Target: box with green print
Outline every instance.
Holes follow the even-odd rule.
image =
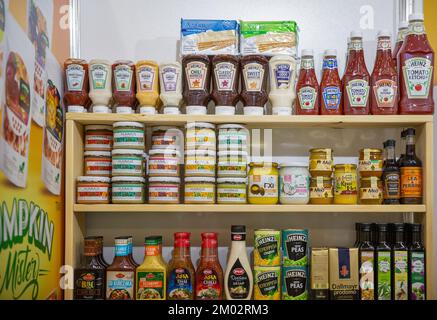
[[[307,229],[287,229],[282,231],[282,244],[283,262],[283,266],[307,266],[308,262],[308,254],[309,234]]]

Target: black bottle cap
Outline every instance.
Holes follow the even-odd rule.
[[[395,232],[403,232],[405,229],[405,224],[403,223],[394,223],[394,228]]]
[[[366,232],[370,232],[372,228],[372,224],[370,223],[361,223],[360,228],[360,230]]]
[[[416,134],[415,129],[413,128],[408,128],[407,130],[406,128],[405,136],[411,136]]]
[[[377,224],[377,230],[380,232],[386,232],[388,228],[388,225],[384,223],[379,223],[381,224]]]
[[[395,147],[396,145],[396,141],[394,140],[387,140],[385,143],[385,147]]]
[[[245,233],[246,231],[246,227],[243,225],[235,225],[231,227],[231,233]]]
[[[405,138],[406,136],[406,130],[403,130],[401,133],[401,138]]]
[[[422,228],[422,225],[419,223],[414,223],[410,224],[410,230],[413,232],[421,232]]]

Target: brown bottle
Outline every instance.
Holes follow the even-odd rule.
[[[256,107],[256,114],[262,114],[263,110],[259,108],[264,108],[264,107],[268,100],[267,87],[267,81],[269,73],[268,66],[268,61],[266,57],[259,55],[248,55],[241,58],[240,62],[242,77],[242,85],[241,98],[244,104],[246,114],[247,107]]]
[[[183,57],[182,61],[183,77],[183,95],[187,109],[187,113],[194,114],[206,114],[207,106],[210,99],[210,60],[208,56],[204,55],[188,55]]]
[[[238,57],[231,55],[218,55],[213,57],[212,62],[212,81],[213,87],[211,96],[214,101],[216,106],[216,113],[218,113],[217,108],[228,107],[232,107],[235,114],[235,107],[239,99],[239,95],[238,91],[240,71],[239,61]]]

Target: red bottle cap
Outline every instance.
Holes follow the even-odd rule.
[[[213,232],[210,232],[206,233],[202,233],[202,247],[207,248],[217,248],[218,246],[218,234]]]
[[[189,232],[177,232],[175,234],[174,232],[174,237],[175,241],[177,239],[188,239],[189,241],[191,233]]]

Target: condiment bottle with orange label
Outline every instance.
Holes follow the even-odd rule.
[[[73,59],[69,58],[64,63],[64,86],[65,90],[64,97],[64,101],[67,108],[68,112],[87,112],[86,106],[89,104],[89,96],[88,98],[89,85],[88,64],[85,60],[77,59]]]
[[[132,61],[124,60],[117,60],[112,66],[112,70],[113,78],[112,82],[113,88],[113,99],[115,103],[116,111],[118,113],[134,113],[134,109],[136,101],[136,95],[135,65]]]
[[[273,115],[291,115],[293,112],[293,107],[296,96],[295,87],[297,67],[297,63],[295,58],[289,55],[276,55],[271,58],[269,62],[270,78],[270,88],[269,99],[271,103]]]
[[[370,75],[367,69],[364,56],[362,32],[351,32],[351,51],[350,56],[346,70],[342,80],[342,86],[344,94],[343,105],[345,115],[366,115],[370,113]]]
[[[433,86],[434,82],[434,52],[427,38],[425,31],[423,14],[414,14],[410,16],[409,29],[402,47],[398,55],[398,65],[400,88],[400,102],[399,106],[401,114],[434,114]]]
[[[399,164],[401,175],[401,193],[400,204],[422,204],[422,196],[423,192],[422,179],[423,181],[422,172],[422,161],[416,156],[415,147],[415,129],[411,128],[406,130],[406,151],[405,155],[401,160]]]
[[[239,88],[239,79],[240,73],[239,58],[233,55],[217,55],[212,58],[212,81],[213,87],[211,96],[215,103],[215,114],[224,115],[231,115],[235,114],[235,107],[239,99],[238,86]]]
[[[264,107],[268,100],[267,87],[267,81],[269,74],[268,61],[266,57],[259,55],[250,55],[242,57],[240,61],[242,76],[242,89],[241,96],[244,106],[244,115],[264,115]]]
[[[396,68],[397,66],[397,57],[399,52],[403,45],[406,35],[408,31],[408,27],[409,25],[407,21],[401,21],[399,24],[398,34],[397,35],[397,39],[394,50],[393,51],[393,58]]]
[[[89,96],[93,104],[92,109],[94,113],[110,113],[111,111],[109,104],[112,97],[112,67],[109,61],[105,60],[91,60],[89,64],[89,75],[90,89]]]
[[[320,92],[321,106],[320,113],[323,115],[339,115],[343,114],[342,97],[342,89],[340,77],[338,71],[337,53],[336,50],[331,49],[325,51],[323,65],[323,69],[322,80],[320,86]]]
[[[316,74],[314,68],[314,57],[313,50],[302,50],[301,66],[300,71],[299,77],[296,88],[297,95],[296,106],[296,114],[301,115],[315,115],[319,114],[320,103],[319,94],[319,86]]]
[[[205,55],[188,55],[183,57],[182,61],[183,77],[183,96],[185,101],[187,114],[198,115],[207,114],[207,106],[210,100],[210,74],[211,70],[209,57]]]
[[[156,111],[159,99],[159,88],[158,69],[158,65],[155,61],[143,60],[137,62],[136,67],[136,74],[137,90],[136,97],[139,103],[140,107],[140,113],[145,114],[156,114]]]
[[[371,114],[378,115],[397,114],[398,108],[398,78],[396,68],[393,61],[391,51],[391,41],[390,32],[386,30],[382,30],[378,34],[377,55],[374,69],[371,76]]]
[[[164,114],[180,114],[179,108],[181,103],[182,97],[182,75],[181,64],[178,62],[173,62],[171,63],[164,63],[159,66],[160,88],[160,98],[164,106],[163,111]]]
[[[218,246],[217,233],[208,232],[206,233],[202,233],[201,255],[199,264],[196,271],[196,281],[195,300],[222,300],[224,288],[223,279],[223,271],[218,258]]]

